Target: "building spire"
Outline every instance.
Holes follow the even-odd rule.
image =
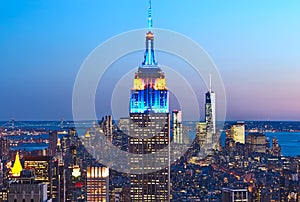
[[[148,31],[152,31],[152,17],[151,4],[151,0],[149,0],[148,13]]]
[[[144,61],[142,64],[142,66],[154,66],[158,64],[155,62],[154,51],[154,35],[152,31],[152,24],[153,26],[152,19],[151,1],[152,0],[149,0],[148,13],[148,31],[146,35],[146,48],[144,56]]]
[[[13,176],[15,177],[19,177],[21,172],[23,169],[20,161],[19,154],[17,151],[14,164],[11,171]]]

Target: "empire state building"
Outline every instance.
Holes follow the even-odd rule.
[[[156,62],[154,54],[154,35],[152,29],[151,2],[149,0],[148,17],[148,30],[146,34],[146,48],[144,56],[144,61],[138,69],[134,76],[134,85],[131,91],[130,106],[130,110],[129,145],[129,152],[132,154],[129,160],[130,168],[130,195],[131,201],[142,201],[146,202],[159,201],[169,201],[169,171],[168,167],[169,163],[169,153],[167,148],[170,140],[170,128],[169,105],[169,93],[166,84],[166,79],[164,74]]]

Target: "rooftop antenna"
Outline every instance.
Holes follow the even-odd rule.
[[[152,29],[152,17],[151,4],[151,0],[149,0],[148,15],[148,31],[151,31]]]
[[[158,65],[157,64],[155,61],[154,54],[154,44],[153,46],[154,40],[154,36],[152,32],[152,15],[151,4],[151,0],[149,0],[148,11],[148,31],[146,35],[146,49],[144,57],[144,62],[141,64],[144,66]]]

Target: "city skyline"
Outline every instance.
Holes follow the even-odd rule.
[[[283,4],[278,1],[269,1],[259,2],[260,8],[256,6],[258,2],[254,1],[239,2],[229,1],[216,3],[209,1],[195,2],[153,1],[154,27],[168,29],[187,35],[203,47],[208,53],[216,64],[225,84],[227,99],[227,120],[234,120],[238,119],[247,120],[299,120],[300,111],[300,93],[296,90],[300,83],[296,76],[300,74],[299,61],[300,42],[297,38],[300,33],[300,28],[298,23],[300,16],[297,12],[300,2],[292,1],[287,4]],[[97,46],[114,35],[127,31],[145,27],[147,19],[144,14],[147,8],[147,1],[118,2],[120,8],[115,7],[116,1],[102,2],[65,1],[65,2],[55,1],[51,2],[12,2],[2,3],[0,21],[1,32],[0,36],[2,60],[0,64],[3,77],[0,82],[1,88],[0,92],[4,97],[1,101],[1,109],[0,120],[8,120],[12,118],[19,120],[57,120],[62,118],[66,120],[72,119],[72,90],[74,81],[81,64],[89,53]],[[132,68],[137,68],[139,64],[135,61],[141,61],[143,53],[135,55],[137,59],[126,63]],[[199,89],[199,99],[205,100],[203,94],[208,89]],[[160,65],[166,56],[157,54],[157,61]],[[179,68],[171,63],[170,67]]]
[[[0,37],[4,43],[0,65],[13,66],[3,69],[1,84],[6,84],[1,88],[0,137],[0,201],[26,202],[31,201],[56,202],[111,201],[120,202],[189,201],[234,202],[238,201],[293,202],[300,200],[300,158],[298,149],[300,144],[300,127],[297,86],[290,85],[298,82],[292,68],[298,66],[298,59],[291,62],[291,52],[296,56],[298,41],[294,38],[285,38],[287,29],[274,33],[278,16],[274,13],[289,8],[275,2],[269,11],[259,8],[254,15],[247,15],[253,9],[248,2],[225,1],[230,4],[211,2],[172,2],[168,0],[152,4],[152,0],[144,0],[146,9],[135,1],[111,2],[70,0],[62,2],[38,2],[6,3],[17,11],[3,14],[10,23],[3,24],[7,32],[0,32]],[[192,18],[193,14],[208,18],[209,23],[191,29],[189,25],[198,25],[198,18]],[[138,26],[140,11],[147,14],[147,18],[143,19],[143,29],[131,28]],[[277,50],[272,42],[279,38],[284,40]],[[214,34],[194,36],[188,34],[201,33],[203,29]],[[280,51],[280,57],[274,57],[283,46],[288,47],[288,52]],[[295,27],[297,21],[279,25]],[[8,114],[15,114],[11,120],[2,121]],[[258,121],[271,118],[285,121]],[[219,43],[216,32],[225,39]],[[286,11],[284,15],[292,16],[294,12]],[[179,13],[192,5],[185,14]],[[14,29],[21,31],[5,35]],[[276,67],[288,74],[276,72]],[[293,93],[287,92],[288,97],[283,97],[288,89]],[[284,78],[284,83],[280,83],[278,78]],[[176,29],[170,29],[175,21]],[[286,59],[285,70],[281,66]],[[128,30],[120,31],[118,26]],[[252,29],[261,26],[260,31]],[[216,5],[228,7],[220,9]],[[225,115],[228,107],[227,122]],[[269,27],[262,26],[267,22]],[[101,25],[98,30],[94,26]],[[267,6],[266,2],[260,4]]]

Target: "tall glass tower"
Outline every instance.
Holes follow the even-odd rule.
[[[167,149],[170,139],[169,97],[169,93],[166,86],[166,79],[164,74],[155,61],[154,52],[154,35],[152,31],[151,0],[149,1],[148,16],[148,31],[146,34],[146,48],[143,62],[134,76],[134,85],[131,91],[130,105],[129,152],[133,154],[130,158],[130,195],[131,201],[145,202],[160,201],[169,201],[169,154]]]
[[[211,77],[210,80],[210,87],[209,91],[205,94],[205,115],[206,125],[207,139],[207,143],[211,143],[213,142],[212,139],[213,134],[216,134],[216,112],[215,97],[215,93],[212,91],[211,86]]]

